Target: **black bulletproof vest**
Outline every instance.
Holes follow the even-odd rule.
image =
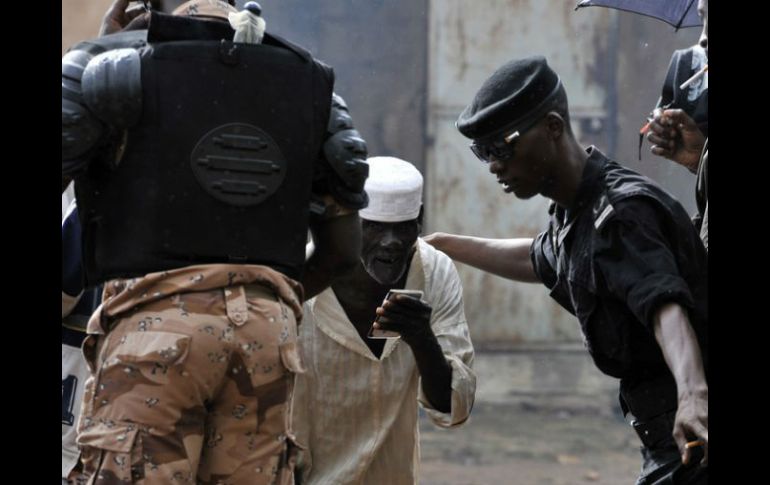
[[[146,46],[141,47],[142,113],[139,123],[125,132],[125,143],[119,162],[96,161],[76,183],[76,193],[84,231],[83,248],[88,284],[93,284],[117,277],[132,277],[194,264],[217,263],[264,264],[297,279],[304,261],[313,168],[319,156],[329,114],[333,81],[333,70],[314,60],[307,52],[271,36],[261,45],[236,44],[225,40],[177,40],[202,29],[186,29],[200,20],[153,16]],[[153,36],[153,26],[167,34]],[[180,34],[169,40],[168,31]]]

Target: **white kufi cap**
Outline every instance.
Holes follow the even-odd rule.
[[[359,214],[362,219],[381,222],[398,222],[416,219],[419,214],[422,203],[422,196],[423,178],[419,171],[410,163],[394,157],[372,157],[367,160],[369,167],[369,175],[365,184],[365,189],[369,197],[369,206],[360,210]]]

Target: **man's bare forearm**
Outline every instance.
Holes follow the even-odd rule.
[[[314,251],[305,264],[303,276],[300,280],[303,286],[305,299],[309,299],[321,292],[329,286],[339,277],[353,270],[360,260],[361,242],[361,226],[357,211],[311,224],[311,232],[313,237]]]
[[[682,307],[674,302],[661,306],[655,316],[654,327],[655,336],[664,356],[665,360],[675,379],[680,396],[685,393],[707,392],[707,386],[703,368],[701,352],[696,336],[686,313]]]
[[[420,375],[423,392],[430,403],[436,410],[445,413],[451,413],[452,379],[452,367],[447,361],[436,338],[434,336],[411,346]]]
[[[435,233],[425,238],[427,242],[448,255],[454,260],[474,267],[481,270],[515,281],[536,283],[540,281],[536,276],[529,252],[533,240],[529,238],[503,239],[491,239],[442,233]]]

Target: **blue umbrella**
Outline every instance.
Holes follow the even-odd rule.
[[[697,0],[580,0],[576,7],[576,11],[580,7],[597,6],[608,7],[640,14],[652,17],[664,21],[677,29],[702,25],[702,22],[697,12]]]

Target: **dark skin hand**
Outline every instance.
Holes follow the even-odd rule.
[[[706,139],[692,118],[680,109],[669,109],[667,110],[656,110],[653,119],[650,123],[650,130],[647,135],[648,141],[652,143],[651,152],[656,155],[664,157],[685,167],[693,173],[697,172],[700,158]]]
[[[430,320],[432,312],[431,306],[425,302],[413,297],[401,294],[393,296],[375,310],[379,318],[374,326],[381,329],[398,332],[405,343],[412,349],[422,380],[422,388],[428,400],[435,409],[448,414],[451,410],[451,391],[452,369],[450,364],[446,360],[437,339],[430,326]]]
[[[418,345],[424,341],[436,338],[430,327],[430,318],[433,308],[427,303],[409,295],[395,294],[389,299],[383,300],[381,306],[376,309],[376,314],[379,318],[373,327],[384,330],[397,332],[403,341],[410,345]]]
[[[105,14],[99,32],[99,36],[111,34],[125,30],[133,30],[147,28],[149,21],[149,13],[140,2],[129,8],[130,0],[115,0]]]
[[[136,30],[148,28],[150,16],[148,8],[166,13],[170,13],[185,1],[181,0],[146,0],[146,7],[144,2],[133,0],[135,4],[129,7],[131,0],[115,0],[104,16],[101,28],[100,27],[99,36],[106,35],[122,31]],[[227,1],[231,5],[235,4],[233,0]]]

